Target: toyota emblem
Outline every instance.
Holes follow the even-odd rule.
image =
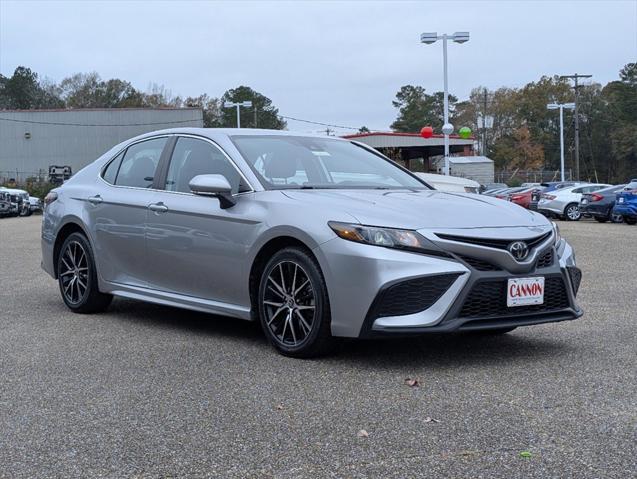
[[[528,246],[525,242],[521,241],[515,241],[508,246],[508,250],[514,258],[518,261],[522,261],[528,256],[529,250]]]

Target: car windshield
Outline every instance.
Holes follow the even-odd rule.
[[[275,135],[251,136],[233,135],[232,139],[242,155],[266,189],[283,189],[318,188],[342,189],[361,188],[388,189],[430,189],[424,183],[386,159],[362,147],[349,142],[334,139]]]

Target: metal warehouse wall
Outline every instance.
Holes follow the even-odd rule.
[[[73,110],[26,110],[20,111],[0,110],[0,178],[15,178],[19,181],[31,176],[47,174],[49,165],[70,165],[75,173],[118,143],[140,134],[156,130],[178,127],[203,127],[203,111],[198,108],[185,108],[183,109],[95,109]]]

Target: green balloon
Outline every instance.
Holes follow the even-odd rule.
[[[470,137],[472,133],[471,129],[467,127],[463,127],[459,129],[459,136],[464,139],[466,139]]]

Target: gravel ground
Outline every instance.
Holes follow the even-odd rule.
[[[55,282],[40,269],[39,217],[0,220],[0,478],[86,477],[278,477],[368,477],[401,478],[421,476],[467,478],[523,477],[624,478],[637,476],[636,356],[635,265],[637,258],[637,226],[588,223],[561,223],[562,231],[576,249],[584,277],[578,300],[587,313],[575,322],[521,328],[505,336],[490,338],[451,336],[348,343],[338,356],[306,362],[276,355],[254,324],[116,298],[107,314],[85,316],[72,314],[63,306]],[[421,387],[410,388],[403,383],[407,377],[420,379]],[[357,436],[363,428],[369,437]]]

